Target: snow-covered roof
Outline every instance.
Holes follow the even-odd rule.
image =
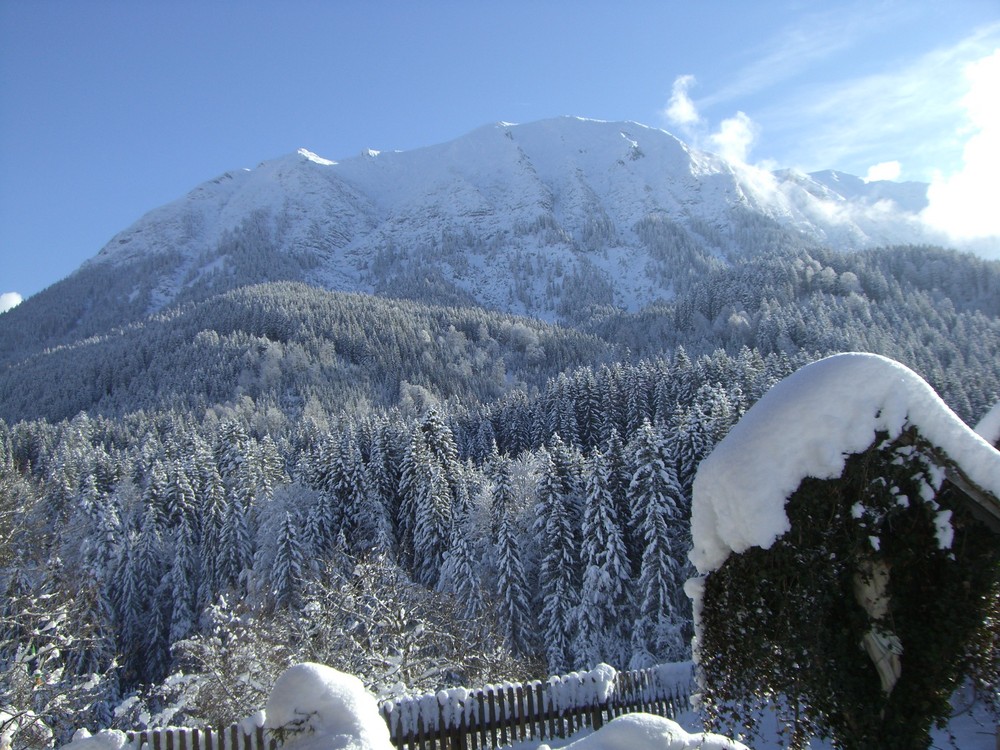
[[[693,543],[690,558],[702,576],[719,568],[732,552],[742,552],[751,547],[768,548],[790,528],[784,505],[805,477],[825,479],[841,476],[848,456],[870,448],[878,431],[897,437],[908,425],[916,428],[923,437],[946,454],[974,485],[1000,498],[1000,453],[956,416],[921,377],[896,361],[873,354],[850,353],[837,355],[809,364],[776,385],[755,404],[701,464],[694,482],[691,525]]]

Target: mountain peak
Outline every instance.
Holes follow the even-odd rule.
[[[692,148],[666,131],[638,123],[565,116],[521,124],[494,122],[448,142],[407,151],[365,152],[336,162],[304,148],[247,172],[233,172],[203,184],[184,197],[151,212],[117,236],[89,264],[129,264],[156,256],[175,258],[171,271],[152,284],[151,307],[156,310],[201,285],[205,290],[279,278],[309,282],[328,289],[420,296],[430,287],[435,301],[473,303],[549,319],[572,318],[580,309],[603,305],[633,309],[674,295],[690,274],[775,243],[798,247],[823,244],[841,249],[935,241],[914,215],[926,201],[925,184],[870,183],[837,171],[768,173]],[[531,271],[522,278],[511,276],[525,267],[531,257]]]
[[[314,163],[325,166],[334,166],[336,162],[328,160],[304,148],[299,148],[297,154]]]

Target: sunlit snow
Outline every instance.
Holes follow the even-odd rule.
[[[995,495],[1000,495],[1000,454],[956,416],[923,379],[899,363],[878,355],[853,353],[833,356],[808,365],[776,385],[753,407],[701,464],[693,486],[691,560],[702,575],[717,569],[733,551],[739,553],[753,546],[769,548],[789,527],[784,504],[806,476],[824,479],[841,476],[847,456],[868,449],[879,430],[894,438],[908,425],[916,426],[921,435],[957,462],[972,481]],[[941,518],[940,541],[948,539],[945,520]]]
[[[304,148],[300,148],[297,153],[310,161],[323,166],[333,166],[337,163],[335,162],[324,158]]]
[[[266,705],[264,727],[271,730],[280,729],[286,734],[282,746],[287,750],[392,750],[388,729],[379,712],[375,697],[366,690],[359,679],[324,665],[312,663],[301,663],[288,668],[276,681]]]
[[[597,731],[565,746],[564,750],[746,750],[746,746],[739,742],[711,733],[689,733],[671,719],[644,713],[635,713],[617,717]]]

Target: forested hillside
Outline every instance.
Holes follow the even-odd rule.
[[[380,694],[587,667],[602,660],[625,668],[688,657],[690,607],[681,589],[688,570],[690,489],[699,461],[769,386],[806,362],[833,351],[867,349],[897,358],[924,375],[965,420],[975,422],[1000,395],[1000,266],[939,248],[899,248],[853,254],[789,249],[721,265],[688,285],[673,301],[632,313],[605,307],[576,330],[470,307],[436,307],[411,301],[329,292],[292,282],[249,286],[173,307],[117,330],[12,360],[0,378],[0,503],[3,602],[0,627],[4,701],[32,707],[56,728],[232,720],[256,709],[276,675],[289,663],[310,658],[354,672]]]
[[[184,304],[111,332],[27,356],[0,372],[0,416],[10,421],[38,417],[59,420],[83,411],[120,417],[134,410],[199,410],[230,405],[249,397],[264,411],[297,418],[307,415],[324,422],[328,414],[355,413],[395,405],[401,398],[420,401],[423,391],[438,399],[477,403],[490,401],[513,389],[537,389],[556,373],[579,365],[616,359],[615,346],[588,334],[475,308],[444,308],[376,296],[328,292],[301,284],[279,283],[244,287],[200,302]]]
[[[83,409],[92,415],[121,416],[133,411],[226,409],[248,397],[264,413],[294,421],[308,416],[321,423],[344,412],[355,413],[429,399],[475,408],[517,391],[532,393],[561,372],[581,366],[661,356],[682,345],[692,354],[710,353],[719,347],[734,355],[745,346],[764,354],[824,353],[850,350],[871,351],[895,358],[920,372],[965,420],[977,419],[1000,392],[1000,270],[996,263],[942,249],[905,247],[855,253],[777,249],[706,271],[673,299],[632,313],[608,305],[597,308],[577,327],[556,326],[474,307],[442,307],[386,297],[328,292],[301,284],[281,283],[244,287],[168,309],[137,322],[40,351],[21,353],[12,348],[0,373],[0,417],[6,420],[70,418]],[[10,341],[23,321],[17,308],[0,318],[0,327]]]

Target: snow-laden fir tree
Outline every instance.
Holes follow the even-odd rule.
[[[149,605],[148,581],[141,575],[139,561],[139,532],[130,532],[124,546],[122,562],[116,575],[117,585],[114,598],[118,615],[118,638],[117,648],[122,669],[122,682],[127,685],[134,685],[143,669],[141,662],[142,640],[146,628],[145,613]]]
[[[276,487],[286,480],[284,468],[284,463],[277,445],[270,434],[266,434],[259,443],[256,450],[255,462],[258,467],[259,485],[258,494],[265,498],[270,498],[273,494]]]
[[[414,577],[417,582],[429,587],[434,586],[438,579],[443,558],[448,546],[452,509],[452,498],[445,470],[425,447],[411,456],[415,463],[414,470],[409,476],[407,495],[413,509],[413,534],[412,548]],[[424,458],[424,463],[419,463],[419,458]]]
[[[685,407],[681,407],[674,417],[676,430],[672,437],[673,446],[672,451],[676,473],[685,497],[690,498],[692,485],[700,461],[710,452],[713,445],[711,433],[711,423],[702,403],[695,401]]]
[[[169,634],[169,643],[174,643],[187,637],[194,630],[197,614],[196,606],[198,586],[197,555],[193,534],[187,522],[186,518],[182,516],[174,534],[174,554],[169,576],[169,583],[171,610]]]
[[[335,494],[338,504],[342,510],[343,525],[346,537],[350,540],[350,551],[356,558],[377,551],[388,551],[391,539],[388,519],[378,493],[372,490],[371,483],[356,436],[348,429],[342,437],[337,464]]]
[[[201,544],[199,548],[201,575],[201,583],[198,593],[198,612],[202,611],[224,587],[219,570],[219,565],[222,531],[229,509],[221,476],[213,464],[205,473],[200,500],[200,516],[202,528]]]
[[[169,515],[166,502],[167,490],[169,479],[167,470],[162,460],[157,459],[150,468],[142,497],[144,507],[154,513],[157,526],[165,526],[169,520]]]
[[[632,637],[631,668],[644,668],[653,664],[684,659],[685,648],[681,632],[682,620],[674,605],[675,595],[680,583],[678,579],[678,562],[681,552],[674,543],[673,538],[682,522],[681,512],[682,492],[674,470],[670,464],[664,438],[645,421],[631,442],[635,469],[630,487],[630,495],[633,512],[632,525],[641,537],[644,545],[636,591],[638,610]]]
[[[496,479],[494,504],[495,548],[497,575],[498,615],[507,648],[517,654],[530,654],[530,637],[534,627],[534,622],[529,604],[530,598],[522,559],[518,533],[513,515],[513,501],[510,483],[509,461],[504,460]]]
[[[292,514],[286,511],[279,530],[274,558],[270,570],[270,593],[275,607],[295,609],[300,605],[303,580],[304,561],[302,548],[299,538],[298,527]]]
[[[484,605],[479,571],[480,565],[474,553],[473,545],[476,534],[471,504],[466,497],[462,503],[454,508],[448,548],[443,558],[437,590],[453,594],[465,619],[471,621],[479,617],[483,610]]]
[[[182,523],[187,525],[193,539],[197,539],[200,526],[197,511],[197,500],[194,489],[180,460],[173,460],[167,471],[167,482],[163,494],[163,501],[169,523],[175,525]]]
[[[576,538],[570,504],[572,500],[565,492],[566,485],[549,450],[544,449],[539,452],[540,472],[538,496],[535,512],[534,534],[541,556],[538,582],[541,605],[539,621],[545,646],[545,655],[549,672],[553,674],[562,673],[570,667],[572,659],[571,647],[574,631],[578,586]]]
[[[314,491],[312,499],[305,512],[305,521],[302,537],[302,547],[310,569],[314,572],[319,572],[322,566],[322,561],[331,549],[335,536],[332,501],[328,493],[321,491]]]
[[[577,620],[577,631],[573,646],[575,667],[579,669],[590,669],[602,662],[625,665],[631,613],[631,574],[618,513],[610,487],[610,468],[605,455],[595,451],[586,462],[586,494],[582,530],[583,542],[581,551],[583,574]]]
[[[247,460],[247,447],[251,439],[243,426],[236,419],[228,419],[220,425],[215,446],[216,463],[220,473],[229,488],[234,486],[237,477]]]
[[[398,426],[390,423],[388,419],[377,419],[372,428],[373,435],[368,463],[368,472],[371,482],[371,489],[384,509],[390,526],[391,539],[394,545],[398,547],[400,540],[400,478],[403,450],[406,446],[403,433],[398,432]]]
[[[629,490],[633,472],[630,457],[617,429],[612,428],[603,443],[602,457],[607,469],[607,488],[612,500],[626,552],[626,558],[630,573],[633,578],[638,576],[643,547],[640,536],[634,531],[630,521],[632,514]]]
[[[220,534],[220,547],[217,567],[219,580],[224,588],[236,591],[246,591],[245,571],[251,570],[253,560],[253,545],[246,514],[239,501],[230,503]]]

